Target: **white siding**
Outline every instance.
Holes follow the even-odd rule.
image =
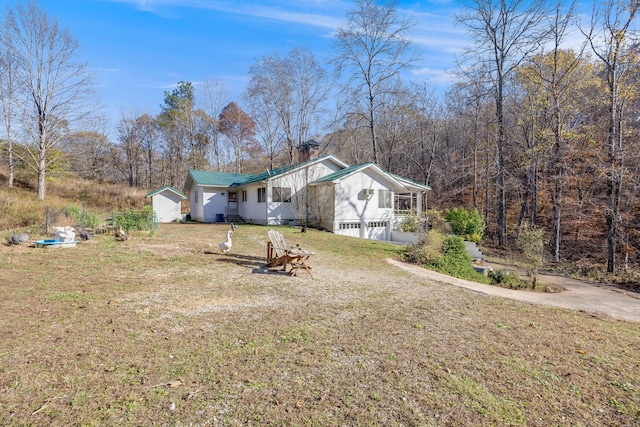
[[[290,221],[302,221],[313,216],[310,208],[308,212],[306,210],[306,192],[308,187],[308,183],[334,172],[340,169],[330,162],[324,163],[321,162],[277,177],[271,180],[267,192],[267,220],[269,224],[286,224]],[[272,195],[272,187],[283,187],[291,189],[291,202],[274,202]]]
[[[322,163],[315,164],[309,167],[309,183],[316,180],[342,169],[334,164],[330,162]]]
[[[380,189],[393,191],[393,189],[386,186],[380,182],[372,175],[364,171],[365,172],[355,174],[340,181],[336,199],[337,209],[336,219],[343,221],[368,221],[391,220],[393,213],[393,208],[378,208],[378,191]],[[361,196],[364,189],[374,189],[374,194],[368,199]]]
[[[152,209],[157,221],[165,223],[169,222],[173,222],[182,218],[181,209],[181,202],[182,198],[177,195],[173,192],[168,191],[164,191],[160,193],[152,196]]]
[[[257,185],[252,185],[239,189],[239,215],[243,217],[247,221],[252,223],[266,225],[266,214],[267,204],[266,202],[258,203],[258,188],[266,186],[263,184],[259,184]],[[243,202],[241,198],[242,189],[247,191],[247,201]]]
[[[227,197],[227,188],[203,187],[201,201],[203,208],[203,216],[201,220],[204,222],[215,222],[217,218],[217,215],[226,215]]]
[[[310,193],[311,215],[312,223],[317,226],[328,230],[335,233],[334,219],[335,217],[335,206],[334,189],[332,183],[326,183],[324,184],[311,187]]]
[[[343,178],[336,187],[336,200],[335,233],[357,237],[380,240],[389,240],[389,225],[393,217],[393,208],[378,208],[379,190],[393,191],[393,188],[388,187],[378,180],[377,176],[366,171]],[[373,192],[370,197],[365,197],[363,190],[372,188]]]

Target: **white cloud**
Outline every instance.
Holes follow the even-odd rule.
[[[451,84],[455,82],[455,77],[454,73],[450,70],[439,69],[435,68],[423,67],[412,71],[413,75],[420,77],[424,79],[429,83],[440,86],[441,85],[447,85]]]
[[[129,4],[140,10],[166,16],[166,9],[171,8],[175,14],[177,8],[183,8],[198,9],[228,13],[240,16],[258,17],[285,22],[333,29],[339,26],[342,21],[334,16],[343,16],[344,5],[342,2],[321,0],[299,0],[296,5],[289,2],[280,2],[283,6],[267,6],[262,2],[230,1],[200,0],[101,0],[103,1]],[[311,7],[317,9],[317,13],[308,12]]]
[[[110,73],[112,73],[119,74],[123,72],[123,70],[119,68],[107,67],[93,67],[92,69],[97,72]]]

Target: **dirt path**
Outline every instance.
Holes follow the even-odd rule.
[[[631,321],[640,322],[640,298],[635,294],[611,287],[595,285],[564,277],[547,275],[540,275],[542,282],[559,285],[566,290],[558,293],[542,293],[508,289],[478,283],[452,277],[411,264],[389,259],[388,262],[406,271],[429,280],[442,282],[461,287],[483,294],[501,297],[534,304],[552,306],[598,314]]]

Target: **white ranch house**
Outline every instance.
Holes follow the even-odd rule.
[[[311,226],[325,229],[337,234],[377,240],[391,240],[391,229],[410,210],[421,216],[424,196],[429,187],[389,173],[372,163],[350,166],[333,156],[328,155],[254,175],[194,170],[189,172],[184,189],[190,200],[190,215],[193,220],[204,222],[246,222],[265,225],[307,224]]]

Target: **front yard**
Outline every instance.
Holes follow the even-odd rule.
[[[233,235],[233,247],[229,255],[218,254],[218,243],[225,239],[226,225],[165,224],[152,236],[138,232],[128,242],[116,242],[113,236],[101,235],[68,249],[46,249],[21,246],[1,246],[0,323],[0,425],[312,425],[333,426],[356,425],[414,426],[459,425],[640,425],[640,339],[638,324],[596,317],[579,312],[534,306],[481,295],[457,287],[426,282],[388,264],[384,259],[398,256],[403,247],[309,230],[279,228],[288,242],[318,253],[312,259],[313,279],[302,272],[298,278],[265,269],[268,227],[242,226]]]

